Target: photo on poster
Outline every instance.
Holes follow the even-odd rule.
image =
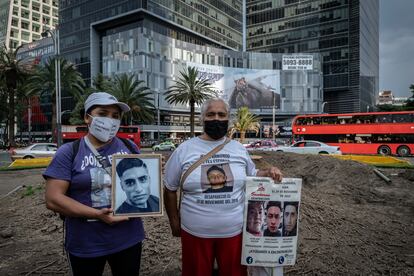
[[[203,193],[219,193],[232,192],[233,190],[234,178],[229,164],[216,164],[210,165],[203,165],[201,168],[201,181],[202,189]]]
[[[275,183],[271,178],[265,177],[246,177],[246,197],[244,215],[243,240],[242,245],[242,256],[241,261],[243,265],[261,267],[276,267],[289,265],[293,265],[296,260],[298,235],[302,179],[298,178],[283,178],[282,183]]]
[[[299,202],[289,201],[285,201],[283,204],[283,236],[285,237],[296,236],[297,234],[297,225],[299,209]]]
[[[265,204],[265,223],[264,227],[263,236],[268,237],[281,237],[282,235],[282,218],[283,214],[282,203],[279,201],[267,201]]]
[[[265,202],[261,201],[249,200],[248,202],[247,211],[246,232],[250,235],[252,235],[258,237],[263,236],[264,221],[265,213]]]
[[[126,155],[113,155],[112,166],[112,207],[114,211],[114,215],[122,215],[132,217],[155,216],[161,216],[163,211],[162,206],[162,191],[161,187],[162,179],[161,172],[162,170],[161,155],[157,154],[128,154]]]

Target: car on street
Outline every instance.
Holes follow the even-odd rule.
[[[247,150],[263,150],[267,149],[274,148],[278,147],[277,143],[276,143],[271,140],[260,140],[256,141],[246,145],[245,146]]]
[[[169,141],[166,141],[159,144],[153,146],[152,149],[155,151],[166,151],[164,150],[174,151],[176,147],[175,144]]]
[[[10,152],[11,158],[13,161],[17,159],[27,159],[45,157],[53,157],[57,150],[57,145],[54,143],[35,143],[31,145],[24,148],[16,149],[12,149]]]
[[[335,146],[330,146],[324,143],[318,141],[308,140],[302,140],[304,141],[300,141],[296,142],[289,146],[280,146],[274,149],[273,150],[273,151],[282,152],[288,152],[304,154],[342,154],[339,147]]]

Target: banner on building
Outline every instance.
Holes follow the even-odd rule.
[[[279,266],[294,265],[296,260],[296,255],[298,235],[298,229],[302,179],[296,178],[284,178],[281,183],[274,183],[272,179],[264,177],[248,177],[246,181],[246,195],[243,233],[242,264],[250,266],[275,267]]]
[[[206,77],[211,81],[213,86],[219,94],[219,96],[228,102],[231,108],[237,109],[246,105],[249,109],[254,109],[258,110],[263,109],[270,109],[275,105],[275,109],[279,110],[281,105],[280,92],[280,70],[274,70],[253,69],[241,68],[236,68],[210,65],[188,62],[186,66],[196,67],[198,70],[201,77]]]

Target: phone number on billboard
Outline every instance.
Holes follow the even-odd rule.
[[[309,59],[310,60],[306,59],[300,59],[298,60],[294,59],[290,59],[286,60],[287,59],[283,60],[283,65],[312,65],[313,61]]]

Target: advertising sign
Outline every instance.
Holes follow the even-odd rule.
[[[198,70],[201,77],[207,77],[212,83],[212,85],[219,94],[219,96],[228,102],[231,108],[237,109],[246,105],[249,109],[254,109],[258,110],[263,109],[271,109],[274,105],[275,109],[279,110],[281,101],[280,98],[280,70],[249,69],[245,68],[236,68],[210,65],[188,62],[186,66],[196,67]]]
[[[272,179],[265,177],[248,177],[246,181],[246,195],[243,234],[242,265],[261,267],[274,267],[290,265],[294,265],[296,260],[296,255],[298,235],[298,229],[302,179],[296,178],[284,178],[281,183],[275,184]]]
[[[313,70],[313,56],[311,55],[283,55],[282,58],[282,70]]]

